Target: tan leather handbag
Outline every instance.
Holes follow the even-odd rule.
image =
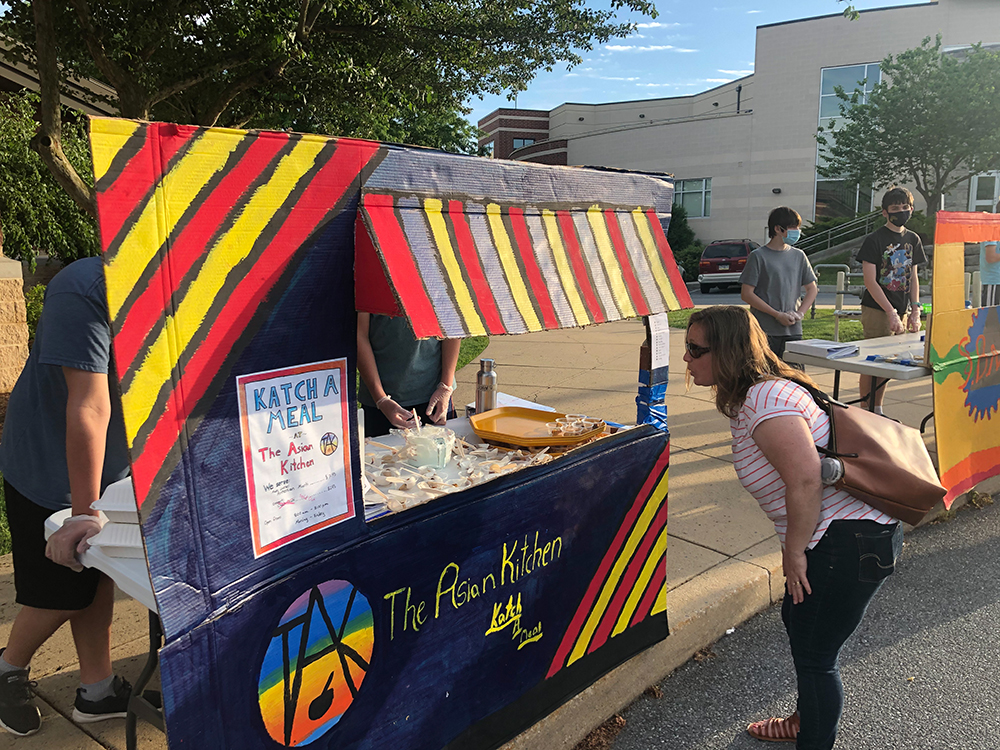
[[[831,434],[827,448],[816,447],[820,454],[840,459],[845,473],[834,485],[883,512],[915,526],[943,498],[947,491],[940,481],[935,467],[918,430],[864,409],[836,401],[809,385],[800,384],[810,392],[819,408],[831,417]]]

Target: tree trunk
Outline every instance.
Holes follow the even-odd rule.
[[[36,45],[41,101],[41,124],[37,133],[31,142],[32,149],[36,150],[58,183],[77,204],[83,210],[96,219],[97,214],[94,190],[82,180],[63,152],[61,141],[61,110],[59,84],[59,72],[56,53],[56,42],[51,0],[35,0],[32,4],[36,23]]]

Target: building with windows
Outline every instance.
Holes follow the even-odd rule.
[[[885,56],[918,46],[924,38],[941,34],[945,49],[960,49],[975,43],[1000,46],[1000,0],[939,0],[911,5],[863,11],[855,22],[836,14],[757,27],[754,74],[691,96],[595,104],[565,103],[550,111],[499,109],[481,120],[482,144],[493,144],[494,156],[552,164],[593,165],[670,173],[676,176],[677,202],[684,205],[697,236],[704,242],[726,238],[764,239],[767,213],[776,205],[790,205],[808,220],[866,212],[877,205],[881,195],[849,181],[821,178],[816,169],[820,156],[815,138],[818,126],[830,124],[840,116],[835,86],[860,90],[862,99],[880,79],[880,62]],[[972,175],[963,188],[949,196],[947,207],[954,210],[991,210],[1000,195],[1000,174]]]

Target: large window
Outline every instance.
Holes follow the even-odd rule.
[[[685,208],[689,218],[710,217],[711,201],[711,178],[696,179],[681,180],[675,181],[675,196],[674,201]]]
[[[969,206],[968,211],[973,212],[994,212],[1000,196],[1000,172],[992,172],[972,176],[970,189]]]
[[[835,94],[838,86],[849,94],[855,91],[859,91],[859,102],[867,103],[868,97],[876,84],[881,81],[880,64],[874,63],[823,69],[821,73],[821,83],[819,109],[819,124],[826,131],[835,133],[837,126],[844,120],[839,111],[841,104],[846,104]],[[820,177],[817,171],[815,218],[854,216],[872,211],[874,194],[870,186],[863,186],[849,180]],[[825,162],[822,152],[817,149],[817,166],[824,166]]]

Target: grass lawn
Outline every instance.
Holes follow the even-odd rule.
[[[803,339],[833,339],[834,314],[832,309],[817,309],[815,319],[810,318],[808,314],[802,321]],[[863,338],[863,333],[860,321],[856,320],[841,320],[839,341],[855,341]],[[695,310],[682,310],[668,313],[669,324],[673,328],[686,328],[688,319]]]
[[[4,491],[2,481],[2,476],[0,476],[0,554],[8,554],[11,550],[11,542],[8,522],[6,517]]]

